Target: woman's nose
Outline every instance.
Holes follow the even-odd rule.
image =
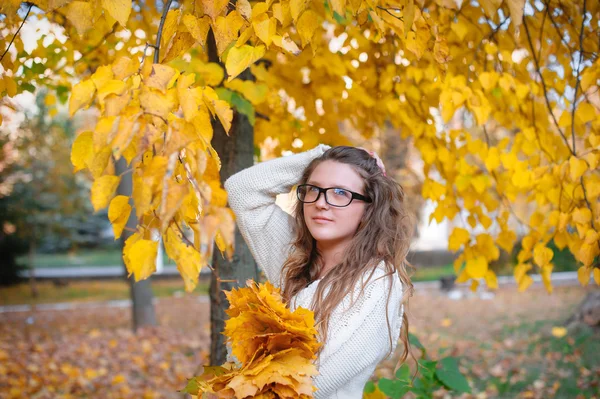
[[[328,208],[329,204],[326,201],[325,197],[325,193],[321,193],[321,194],[315,203],[315,204],[318,208],[322,208],[324,209]]]

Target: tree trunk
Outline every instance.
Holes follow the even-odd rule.
[[[210,292],[211,306],[211,348],[210,365],[220,365],[226,361],[226,353],[225,338],[222,334],[226,317],[225,310],[229,305],[223,291],[245,285],[246,280],[250,279],[257,280],[259,276],[256,264],[248,248],[236,226],[235,235],[235,251],[231,262],[224,258],[217,249],[213,257],[213,268],[215,272],[211,278]],[[239,171],[253,165],[254,143],[253,127],[246,116],[234,111],[232,126],[228,137],[220,123],[213,119],[213,126],[214,132],[212,145],[219,155],[222,163],[220,176],[222,184],[228,177]],[[208,45],[210,62],[219,62],[213,35],[209,32]],[[245,80],[252,80],[251,73],[247,70],[238,77]]]
[[[152,326],[157,325],[153,300],[153,291],[152,293],[150,278],[136,283],[132,275],[129,279],[132,307],[132,326],[134,331],[143,326]],[[123,174],[117,191],[119,195],[131,196],[132,192],[132,172]],[[125,242],[133,233],[126,228],[136,229],[138,222],[135,212],[132,212],[121,237],[121,250]],[[125,159],[121,158],[116,165],[116,174],[122,174],[127,168]]]
[[[600,330],[600,290],[594,290],[596,291],[589,292],[581,303],[577,308],[572,316],[568,319],[566,323],[569,328],[572,328],[580,326],[584,324],[596,330]]]

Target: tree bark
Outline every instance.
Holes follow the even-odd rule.
[[[584,299],[575,311],[575,312],[565,323],[570,329],[584,324],[596,330],[600,330],[600,290],[595,290],[588,293]]]
[[[259,274],[256,264],[248,248],[236,226],[235,235],[235,251],[231,261],[226,260],[216,248],[212,264],[214,271],[211,278],[210,290],[211,310],[211,348],[210,365],[220,365],[226,361],[226,353],[225,338],[223,334],[225,320],[227,316],[225,312],[229,305],[223,291],[243,286],[248,279],[258,280]],[[246,116],[234,111],[234,115],[231,128],[228,137],[220,123],[213,119],[213,136],[212,145],[219,155],[221,160],[222,166],[220,173],[221,183],[237,172],[253,165],[254,145],[253,127]],[[208,45],[209,61],[214,62],[220,62],[218,58],[213,34],[209,32]],[[247,70],[238,77],[245,80],[252,80],[251,73]]]
[[[150,278],[136,283],[132,275],[128,280],[130,285],[130,294],[132,302],[132,326],[135,333],[139,327],[157,325],[153,300],[153,295]],[[132,193],[132,173],[125,173],[122,176],[117,192],[120,195],[130,196]],[[125,242],[133,233],[126,228],[135,230],[139,221],[134,211],[132,211],[120,240],[122,250]],[[116,174],[122,174],[127,168],[125,159],[121,158],[116,164]],[[123,267],[125,268],[124,262]]]

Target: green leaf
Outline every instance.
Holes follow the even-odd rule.
[[[223,88],[218,88],[214,91],[216,91],[220,99],[226,101],[240,113],[247,116],[250,124],[254,127],[255,121],[255,110],[253,105],[245,98],[240,94],[236,92]]]
[[[375,384],[372,382],[374,381],[368,381],[366,384],[364,389],[364,393],[373,393],[375,390]]]
[[[189,379],[187,384],[186,387],[180,392],[187,393],[193,395],[197,395],[199,390],[199,387],[197,382],[195,378],[190,378],[192,379]]]
[[[409,334],[409,340],[410,344],[414,346],[419,349],[425,349],[424,347],[419,340],[414,334],[410,333]]]
[[[410,369],[408,365],[404,363],[396,372],[396,378],[403,381],[406,381],[410,380]]]
[[[57,96],[60,102],[64,104],[68,101],[69,93],[69,88],[66,86],[61,85],[56,87],[56,90]]]
[[[436,370],[435,374],[442,384],[450,390],[461,393],[471,393],[471,389],[465,377],[459,372],[457,359],[453,357],[447,357],[440,360],[441,367]]]
[[[23,83],[22,82],[21,87],[23,91],[28,91],[32,93],[34,93],[36,89],[32,84],[28,83]]]
[[[410,386],[405,381],[395,380],[390,380],[385,378],[381,378],[378,384],[379,388],[382,392],[388,396],[393,399],[397,399],[401,398],[410,390]]]

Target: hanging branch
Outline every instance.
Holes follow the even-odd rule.
[[[579,38],[580,42],[579,55],[579,60],[577,68],[576,77],[576,82],[574,92],[572,107],[572,115],[571,131],[573,151],[574,155],[576,153],[575,130],[575,119],[576,107],[577,95],[578,89],[580,85],[581,76],[581,68],[583,60],[583,35],[585,26],[586,14],[586,0],[583,1],[582,19],[581,28]]]
[[[529,30],[527,22],[527,18],[524,18],[523,21],[528,42],[531,50],[531,54],[534,60],[537,74],[539,75],[543,89],[545,102],[549,112],[558,131],[572,155],[575,155],[574,151],[569,145],[568,140],[559,125],[553,112],[549,101],[548,94],[548,90],[540,68],[539,62],[537,58]]]
[[[154,63],[159,63],[160,44],[162,36],[163,29],[166,18],[172,2],[172,0],[168,0],[164,7],[163,14],[162,14],[158,30],[156,43],[154,46],[155,50],[154,57]]]
[[[23,26],[34,4],[30,3],[29,8],[22,22],[14,36],[12,38],[6,49],[0,58],[0,61],[2,61],[5,55],[6,55],[10,48],[16,37],[19,33]]]

